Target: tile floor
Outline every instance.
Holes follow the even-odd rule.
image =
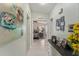
[[[28,53],[27,56],[48,56],[48,41],[45,39],[41,39],[37,40],[34,40],[33,44]]]

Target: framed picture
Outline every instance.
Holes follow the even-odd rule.
[[[57,41],[57,44],[55,44],[59,47],[61,47],[61,41]]]
[[[64,49],[67,43],[67,40],[65,39],[63,39],[61,43],[61,45]]]
[[[60,20],[58,18],[56,21],[56,30],[59,31],[60,29]]]
[[[61,38],[59,36],[57,39],[57,44],[55,44],[59,47],[61,47]]]
[[[60,19],[60,30],[63,31],[65,30],[65,20],[63,15]]]
[[[52,42],[56,44],[57,42],[57,37],[56,36],[52,36]]]
[[[68,26],[68,32],[73,32],[73,28],[74,24],[72,24]]]
[[[65,17],[63,15],[61,18],[56,20],[56,30],[58,31],[61,30],[59,31],[64,31],[65,29]]]

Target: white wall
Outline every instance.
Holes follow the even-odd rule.
[[[27,54],[28,50],[30,47],[28,46],[31,46],[31,43],[30,43],[32,35],[31,32],[31,26],[32,24],[30,22],[30,28],[27,29],[28,25],[27,27],[27,19],[25,18],[27,18],[26,14],[28,13],[30,17],[31,17],[31,13],[30,11],[29,13],[30,9],[28,4],[16,4],[19,5],[21,8],[22,6],[22,8],[24,11],[24,18],[23,31],[24,35],[20,38],[11,42],[8,43],[4,45],[0,46],[0,55],[5,56],[3,55],[8,56],[23,56]],[[28,36],[30,37],[27,37],[27,30],[30,30],[30,32],[28,32]],[[29,44],[26,43],[29,42]],[[30,19],[31,22],[31,18]],[[1,36],[1,32],[0,34]],[[30,35],[31,33],[31,37]],[[29,33],[30,33],[30,34],[29,35]],[[5,38],[6,40],[6,37]],[[30,39],[29,40],[29,38],[30,38]]]
[[[77,4],[71,3],[67,4],[69,3],[64,3],[62,4],[57,4],[53,10],[52,11],[50,15],[50,18],[53,18],[52,27],[52,29],[49,29],[53,36],[54,35],[55,35],[62,38],[67,38],[68,34],[68,24],[72,24],[76,22],[79,22],[79,4],[75,3]],[[62,31],[56,31],[56,19],[60,18],[61,16],[65,16],[65,31],[64,32]],[[58,14],[61,8],[63,8],[63,13],[60,15]],[[51,24],[50,23],[50,25],[51,25]],[[52,32],[52,30],[53,30],[53,31]]]
[[[48,32],[47,30],[48,35],[46,36],[48,36],[47,39],[51,39],[52,34],[53,30],[53,25],[51,24],[53,24],[50,19],[51,19],[50,16],[47,24],[47,28]]]

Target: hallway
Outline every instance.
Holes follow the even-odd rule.
[[[8,56],[73,56],[74,48],[73,46],[75,45],[75,47],[79,52],[79,3],[75,4],[76,3],[70,4],[72,3],[44,3],[46,4],[38,3],[18,3],[14,4],[4,3],[5,4],[0,4],[0,47],[1,45],[0,50],[0,56],[5,56],[3,55]],[[74,54],[75,56],[75,53]]]
[[[30,56],[48,56],[48,49],[47,40],[45,39],[40,39],[38,40],[34,40],[33,44],[29,51],[27,55]]]

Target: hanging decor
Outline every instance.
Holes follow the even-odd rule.
[[[17,28],[17,25],[20,25],[21,26],[23,22],[23,10],[20,7],[18,7],[15,5],[16,7],[14,7],[14,5],[10,6],[13,7],[13,9],[16,14],[14,14],[8,11],[2,11],[0,12],[0,26],[4,27],[5,28],[10,30],[13,30]],[[7,6],[6,6],[7,7]],[[13,11],[12,12],[13,12]],[[20,24],[21,24],[21,25]]]
[[[59,14],[62,14],[63,12],[63,8],[61,8]]]
[[[23,9],[19,6],[16,4],[9,4],[11,5],[7,4],[1,4],[0,7],[0,35],[1,33],[0,38],[0,45],[7,43],[14,40],[18,39],[23,36],[23,17],[24,19],[23,14]],[[7,37],[4,37],[5,36]]]
[[[16,16],[8,12],[6,12],[2,11],[4,12],[0,12],[0,26],[1,26],[7,29],[12,30],[16,29],[16,23],[15,25],[16,17]]]
[[[65,17],[63,15],[61,18],[56,20],[56,30],[58,31],[61,30],[59,31],[64,31],[65,29]]]

